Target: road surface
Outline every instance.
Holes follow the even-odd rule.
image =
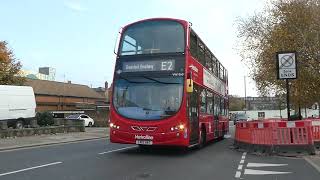
[[[142,150],[133,145],[121,145],[109,143],[109,140],[96,140],[74,143],[31,148],[0,152],[0,179],[5,180],[100,180],[163,180],[167,179],[182,180],[229,180],[236,179],[259,180],[320,180],[320,174],[315,168],[302,158],[294,158],[262,156],[258,156],[236,151],[230,148],[233,142],[230,137],[224,140],[212,143],[200,150],[183,151],[175,149],[164,149]]]

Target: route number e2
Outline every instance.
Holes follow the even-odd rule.
[[[161,62],[161,70],[164,71],[169,71],[173,70],[173,62],[171,61],[165,61]]]

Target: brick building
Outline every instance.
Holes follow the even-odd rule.
[[[51,111],[62,111],[66,112],[70,111],[81,111],[95,119],[96,123],[102,125],[106,124],[108,119],[109,111],[109,105],[106,97],[85,85],[76,84],[72,84],[71,82],[66,83],[53,81],[39,80],[27,79],[25,85],[33,87],[35,95],[37,107],[36,110],[38,112]]]

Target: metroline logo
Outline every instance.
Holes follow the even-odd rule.
[[[198,68],[196,66],[192,65],[190,65],[189,68],[190,68],[194,71],[198,73]]]
[[[145,135],[135,135],[135,139],[149,140],[153,140],[153,136]]]

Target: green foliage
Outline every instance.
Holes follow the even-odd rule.
[[[43,126],[50,126],[54,124],[54,120],[52,114],[49,112],[41,112],[43,113],[38,112],[36,115],[36,117],[38,125]]]
[[[229,110],[232,111],[240,111],[244,110],[245,106],[245,102],[244,99],[243,99],[239,97],[230,95],[229,98]]]
[[[13,53],[9,48],[8,50],[7,43],[4,41],[0,41],[0,85],[23,85],[25,78],[17,76],[19,74],[21,67],[21,66],[20,62],[15,59]]]
[[[277,80],[276,63],[276,52],[283,51],[296,51],[298,56],[298,79],[294,80],[290,80],[291,86],[291,103],[296,106],[301,105],[302,107],[310,105],[320,100],[320,50],[320,0],[273,0],[265,6],[264,10],[244,19],[239,19],[238,30],[238,35],[241,45],[239,45],[239,51],[243,61],[246,62],[250,69],[252,78],[256,81],[257,87],[262,95],[275,94],[280,95],[285,93],[285,80]]]

